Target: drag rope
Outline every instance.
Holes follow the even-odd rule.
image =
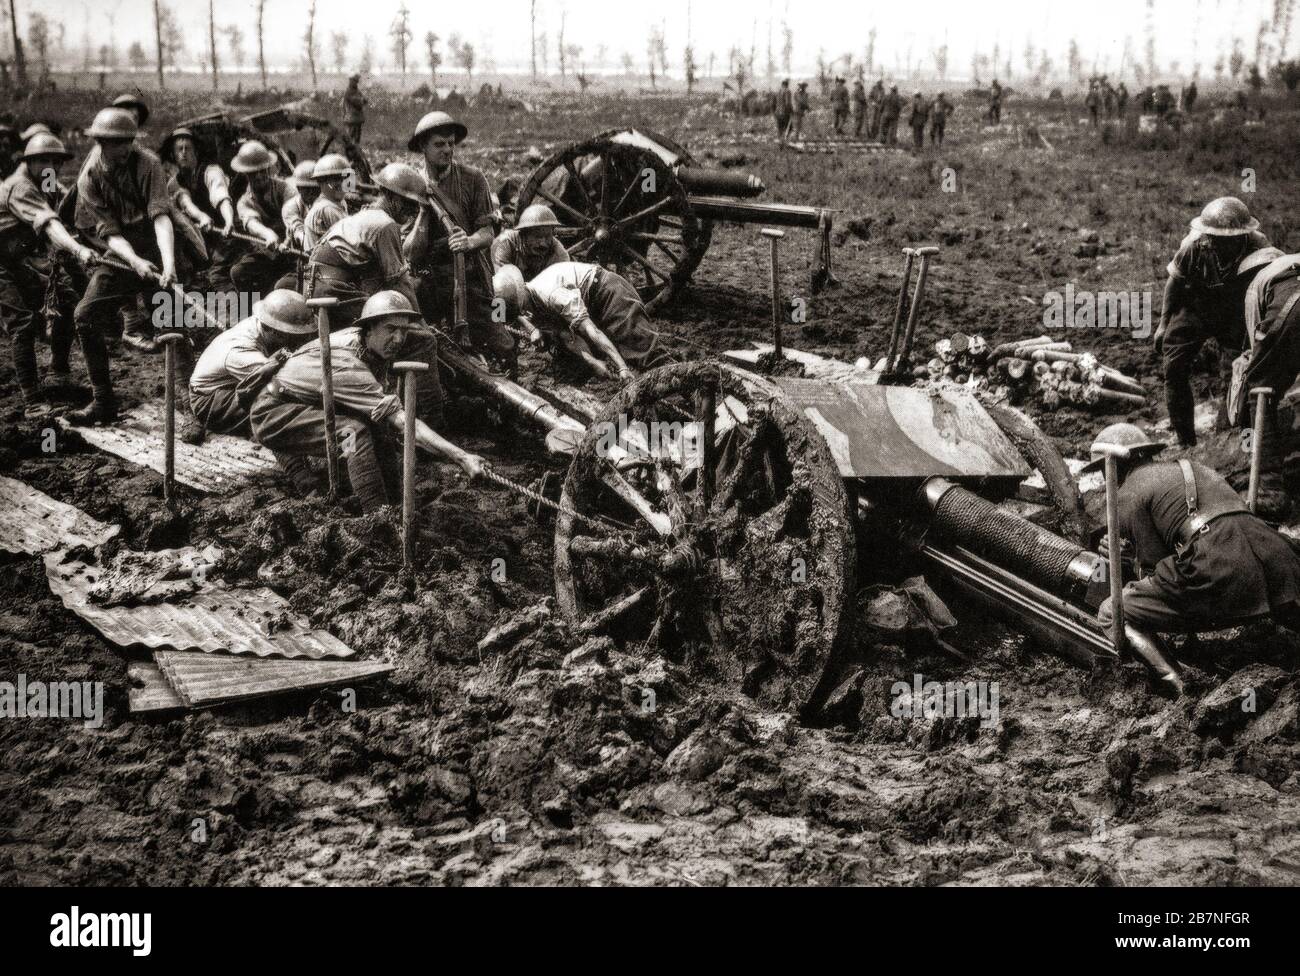
[[[550,500],[540,493],[504,477],[489,468],[484,468],[484,478],[513,492],[560,513],[565,514],[603,533],[625,534],[629,531],[627,527],[601,516],[589,516]]]

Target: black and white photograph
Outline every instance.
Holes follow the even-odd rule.
[[[1278,889],[1300,879],[1300,249],[1300,33],[1295,0],[1125,0],[896,4],[826,0],[512,0],[473,6],[402,0],[0,0],[0,887],[58,895],[33,944],[148,956],[147,918],[112,915],[112,890],[169,891],[180,907],[200,889],[242,889],[269,913],[307,905],[284,888],[645,887],[1111,889],[1084,927],[1097,950],[1179,949],[1238,959],[1266,919],[1220,891],[1212,905],[1151,889]]]

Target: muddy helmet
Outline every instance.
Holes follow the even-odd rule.
[[[159,150],[159,156],[168,159],[175,142],[182,138],[189,139],[192,143],[196,141],[193,131],[187,128],[182,127],[176,129],[169,133],[160,145]]]
[[[511,264],[504,264],[493,275],[493,287],[495,295],[506,303],[507,313],[512,317],[528,311],[531,303],[529,294],[523,274],[519,268]]]
[[[1090,452],[1091,460],[1082,471],[1096,470],[1104,466],[1105,456],[1104,449],[1112,447],[1124,447],[1134,456],[1153,455],[1165,449],[1167,445],[1161,442],[1151,440],[1145,432],[1135,424],[1126,422],[1119,422],[1106,427],[1099,432],[1091,445]]]
[[[365,301],[360,317],[355,322],[356,327],[391,317],[397,317],[401,322],[390,323],[397,327],[415,330],[425,329],[421,313],[413,308],[409,300],[399,292],[392,290],[379,291]]]
[[[254,305],[252,313],[260,324],[276,332],[292,335],[306,335],[315,333],[317,329],[311,310],[304,299],[298,292],[288,289],[276,289]]]
[[[38,133],[52,133],[51,127],[47,124],[43,122],[34,122],[29,125],[19,133],[20,140],[25,143]]]
[[[122,140],[134,140],[138,134],[138,126],[134,117],[129,111],[119,108],[104,108],[97,113],[87,133],[91,137],[97,139]]]
[[[55,136],[47,132],[37,132],[27,142],[21,159],[46,158],[55,158],[66,160],[72,157],[71,153],[67,151],[62,141]]]
[[[400,163],[390,163],[381,169],[374,179],[375,184],[393,194],[418,203],[425,203],[428,189],[425,179],[411,166]]]
[[[261,143],[251,139],[241,145],[231,163],[231,167],[236,173],[249,174],[264,171],[275,167],[277,163],[276,156]]]
[[[453,119],[447,112],[435,111],[425,115],[419,120],[413,135],[408,143],[408,149],[414,152],[419,152],[425,139],[434,132],[445,129],[450,131],[456,143],[462,142],[467,136],[467,127]]]
[[[553,228],[561,226],[553,210],[544,204],[532,204],[523,211],[515,225],[515,230],[524,230],[532,228]]]
[[[1201,233],[1216,236],[1235,236],[1249,234],[1259,229],[1259,221],[1252,216],[1246,204],[1236,197],[1221,197],[1212,201],[1205,206],[1200,215],[1191,221],[1192,229]]]
[[[330,177],[346,177],[353,172],[350,164],[346,157],[337,153],[330,153],[321,157],[316,163],[312,171],[311,175],[314,180]]]
[[[139,125],[144,125],[148,120],[150,113],[147,104],[138,96],[125,92],[114,99],[112,106],[130,111],[135,110],[139,116]]]
[[[298,189],[314,187],[318,185],[313,178],[313,170],[317,160],[304,160],[296,164],[290,182]]]

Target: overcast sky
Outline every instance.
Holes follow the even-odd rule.
[[[833,57],[850,51],[861,59],[871,28],[877,29],[876,60],[887,72],[912,60],[932,68],[931,50],[947,42],[951,74],[967,74],[975,50],[991,55],[995,42],[1001,46],[1003,62],[1010,51],[1016,73],[1024,70],[1026,41],[1047,49],[1058,71],[1063,69],[1069,39],[1078,39],[1087,68],[1117,69],[1128,35],[1135,55],[1142,58],[1149,17],[1156,26],[1157,62],[1163,72],[1175,59],[1185,73],[1195,61],[1210,75],[1216,57],[1230,51],[1233,37],[1241,37],[1248,60],[1252,59],[1260,21],[1271,17],[1274,0],[1040,0],[995,3],[988,0],[916,0],[906,3],[865,0],[748,0],[658,0],[537,0],[539,30],[548,33],[552,71],[556,70],[554,48],[564,10],[566,43],[583,46],[583,60],[591,64],[602,44],[612,67],[626,50],[643,66],[650,25],[664,25],[672,74],[678,75],[689,21],[698,61],[714,51],[722,63],[732,45],[748,49],[755,36],[760,70],[765,62],[770,19],[778,65],[782,20],[793,28],[795,71],[811,69],[820,49]],[[479,48],[479,67],[490,57],[501,70],[527,66],[529,51],[529,0],[497,0],[476,4],[408,1],[416,40],[409,57],[423,71],[422,37],[431,29],[445,39],[456,32]],[[28,13],[37,10],[66,25],[66,46],[75,62],[89,32],[94,49],[108,38],[111,25],[121,51],[136,39],[152,50],[152,0],[16,0],[22,29]],[[367,33],[373,37],[377,65],[392,65],[386,34],[401,0],[318,0],[318,33],[322,39],[322,69],[331,65],[329,33],[344,30],[350,38],[349,67],[354,66]],[[267,0],[265,27],[268,63],[290,69],[299,66],[308,0]],[[181,63],[195,63],[206,45],[208,0],[168,0],[180,21],[188,50]],[[217,0],[217,26],[240,25],[250,65],[255,57],[255,1]],[[1286,46],[1292,57],[1299,48],[1300,24]],[[220,43],[219,56],[230,59]]]

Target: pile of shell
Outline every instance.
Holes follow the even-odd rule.
[[[934,346],[936,355],[926,364],[915,368],[914,375],[919,382],[957,384],[974,391],[987,393],[997,399],[1018,402],[1035,391],[1043,407],[1050,409],[1063,405],[1139,407],[1145,405],[1144,391],[1139,383],[1117,370],[1102,364],[1091,353],[1074,353],[1069,342],[1055,341],[1047,336],[990,347],[983,336],[957,333],[950,338],[938,340]]]

